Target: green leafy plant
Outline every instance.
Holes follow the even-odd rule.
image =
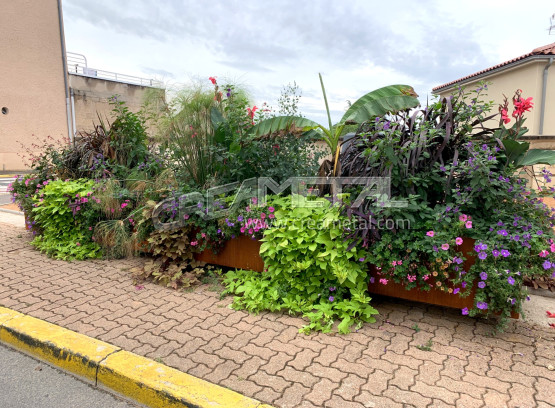
[[[375,322],[373,315],[378,313],[369,303],[370,299],[366,293],[368,280],[363,251],[354,248],[348,249],[349,244],[342,239],[343,230],[339,208],[330,206],[327,200],[321,199],[314,202],[316,208],[292,208],[286,198],[276,199],[273,204],[276,208],[276,225],[265,231],[260,253],[264,260],[267,270],[261,274],[250,271],[229,272],[223,280],[228,292],[236,294],[233,304],[234,308],[258,312],[264,310],[276,311],[283,310],[306,317],[310,321],[301,331],[308,333],[313,330],[327,332],[332,330],[335,322],[339,321],[337,328],[338,333],[348,333],[352,326],[359,327],[365,322]]]
[[[55,258],[67,260],[93,258],[99,257],[101,253],[99,245],[92,240],[92,227],[98,219],[98,213],[92,209],[88,202],[88,198],[93,192],[94,180],[79,180],[63,181],[59,180],[50,182],[41,190],[40,194],[33,196],[34,207],[32,211],[34,220],[40,229],[40,235],[36,236],[32,243],[38,249]]]
[[[433,343],[431,339],[427,341],[426,344],[422,345],[417,345],[416,348],[422,351],[432,351],[432,349]]]
[[[322,140],[328,145],[333,161],[333,175],[337,174],[337,163],[339,155],[339,144],[344,128],[347,124],[361,124],[376,117],[409,109],[419,105],[417,95],[412,87],[405,85],[391,85],[368,93],[360,98],[351,105],[338,123],[334,127],[332,123],[326,94],[321,73],[319,75],[328,121],[328,128],[313,121],[305,118],[293,116],[281,116],[263,120],[252,129],[254,135],[271,134],[280,131],[297,127],[306,130],[319,130]]]

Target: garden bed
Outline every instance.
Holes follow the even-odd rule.
[[[476,287],[474,286],[469,296],[463,297],[435,287],[425,290],[418,288],[406,289],[405,285],[391,280],[385,285],[379,283],[378,269],[372,264],[369,269],[370,276],[376,279],[368,284],[368,293],[451,308],[462,309],[466,308],[470,309],[474,307]],[[240,236],[226,242],[225,246],[217,253],[207,249],[195,255],[196,260],[215,265],[239,269],[246,269],[260,272],[264,272],[264,263],[259,253],[261,242],[244,236]],[[475,241],[467,238],[460,248],[464,253],[471,252]],[[474,257],[470,255],[463,265],[468,269],[474,264]],[[511,318],[519,318],[519,313],[512,313]]]

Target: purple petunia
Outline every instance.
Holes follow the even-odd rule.
[[[502,230],[497,231],[497,234],[504,236],[507,236],[508,234],[508,232],[504,229],[500,229]]]
[[[455,288],[453,292],[453,294],[456,294],[460,292],[460,288]]]
[[[335,291],[336,289],[336,287],[330,287],[329,290],[331,292]]]
[[[479,301],[478,303],[477,301],[476,307],[481,310],[486,310],[488,308],[488,304],[485,302],[483,302]]]
[[[486,279],[487,281],[488,276],[489,275],[485,272],[481,272],[480,274],[480,278],[485,281]]]
[[[502,250],[501,251],[501,255],[504,257],[508,257],[510,256],[510,252],[508,250],[504,249]]]
[[[554,265],[548,260],[546,260],[542,265],[545,270],[549,269]]]
[[[507,280],[510,285],[514,285],[515,283],[515,279],[512,277],[508,277]]]
[[[334,300],[334,297],[333,296],[329,296],[328,300],[331,302],[335,301]]]
[[[484,281],[480,281],[478,284],[478,287],[482,289],[485,288],[486,284]]]
[[[500,254],[501,253],[497,250],[493,250],[492,253],[493,257],[498,257]]]
[[[486,259],[487,258],[487,254],[485,252],[481,252],[478,254],[478,258],[482,260]]]
[[[467,315],[469,314],[469,310],[466,306],[465,308],[463,308],[461,312],[462,312],[462,315]]]

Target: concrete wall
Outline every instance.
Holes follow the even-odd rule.
[[[57,0],[18,0],[16,1],[3,1],[0,10],[0,29],[2,36],[0,43],[0,170],[10,171],[25,170],[25,165],[17,153],[22,151],[19,142],[29,147],[33,144],[49,136],[66,140],[68,135],[65,99],[63,62],[59,28]],[[7,114],[1,113],[2,108]]]
[[[142,86],[118,82],[100,78],[95,78],[78,75],[69,74],[69,86],[73,90],[76,127],[77,132],[84,131],[88,131],[93,129],[93,123],[98,125],[98,113],[104,121],[107,118],[111,123],[112,119],[112,107],[109,103],[108,99],[115,95],[119,95],[118,99],[124,101],[131,111],[135,112],[139,111],[144,100],[145,93],[149,88]]]

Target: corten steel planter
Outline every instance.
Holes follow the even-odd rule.
[[[474,300],[476,287],[473,287],[471,292],[468,296],[463,298],[457,294],[451,294],[438,288],[433,281],[433,277],[429,278],[433,286],[428,292],[418,288],[407,290],[403,283],[397,283],[390,279],[387,285],[379,284],[379,279],[383,277],[387,278],[387,276],[379,275],[376,266],[370,265],[370,276],[374,277],[374,283],[369,283],[368,290],[370,293],[398,298],[452,308],[470,308],[474,307]],[[457,247],[464,255],[467,259],[462,265],[467,272],[475,261],[475,257],[472,252],[476,240],[469,238],[464,238],[463,244]]]
[[[428,292],[417,288],[407,290],[403,284],[394,283],[391,279],[387,285],[380,284],[377,268],[371,264],[369,274],[375,278],[375,283],[369,283],[368,289],[370,293],[451,308],[473,308],[476,285],[472,288],[471,293],[466,297],[461,297],[457,294],[452,294],[438,289],[435,285]],[[264,272],[264,263],[259,253],[261,242],[245,236],[240,236],[226,242],[223,248],[216,254],[209,249],[195,255],[195,259],[211,264],[233,268],[253,270],[259,272]],[[473,251],[475,240],[470,238],[465,238],[463,243],[459,248],[467,259],[463,264],[465,270],[469,269],[475,262]],[[512,313],[511,317],[516,318],[520,316],[516,313]]]
[[[466,307],[470,309],[474,307],[475,294],[477,286],[477,282],[475,282],[469,295],[465,297],[440,290],[433,282],[433,277],[429,278],[433,285],[428,292],[417,288],[407,290],[404,284],[394,282],[390,279],[387,285],[379,284],[379,278],[388,276],[379,275],[376,266],[370,265],[370,276],[374,277],[374,283],[369,283],[368,290],[370,293],[429,304],[452,308],[462,309]],[[474,265],[476,258],[473,251],[475,240],[471,238],[464,238],[463,244],[457,247],[463,254],[467,258],[463,264],[464,270],[468,271],[470,267]],[[511,312],[511,317],[515,319],[519,319],[519,314],[515,312]],[[453,289],[452,285],[448,287]]]
[[[218,253],[214,253],[211,249],[207,249],[195,255],[195,260],[202,261],[211,264],[233,268],[242,269],[246,269],[261,272],[264,270],[264,263],[259,253],[262,242],[245,236],[239,236],[226,242],[223,248]]]

